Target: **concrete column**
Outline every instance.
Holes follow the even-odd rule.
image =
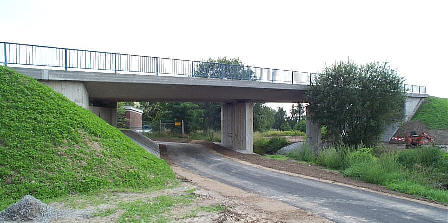
[[[236,150],[241,150],[248,153],[253,153],[253,103],[241,102],[243,103],[227,103],[222,105],[221,110],[221,141],[224,146],[231,147]]]
[[[233,120],[234,122],[233,115],[233,104],[225,103],[221,106],[221,142],[224,146],[228,147],[232,147],[233,145]]]
[[[93,106],[92,106],[89,106],[89,110],[108,123],[113,126],[117,126],[117,110],[116,106],[114,107]]]
[[[321,145],[321,127],[319,124],[312,121],[312,115],[307,106],[306,111],[306,127],[307,143],[312,146],[313,149],[316,155],[318,150]]]

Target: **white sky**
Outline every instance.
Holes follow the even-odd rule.
[[[315,72],[321,71],[324,66],[349,58],[358,63],[364,63],[372,61],[388,62],[411,84],[426,85],[428,93],[435,96],[448,98],[448,6],[448,1],[424,0],[420,1],[346,0],[284,1],[280,0],[258,1],[229,0],[223,1],[204,0],[174,1],[167,0],[149,1],[109,1],[80,0],[72,1],[0,0],[0,41],[4,41],[128,53],[144,55],[197,60],[220,57],[238,57],[247,65]]]

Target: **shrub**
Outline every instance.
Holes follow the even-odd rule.
[[[347,161],[349,166],[359,163],[368,162],[377,160],[377,159],[372,153],[373,149],[369,148],[362,148],[358,150],[350,153],[349,153],[347,158],[349,159]]]
[[[343,171],[344,175],[357,178],[370,183],[380,184],[384,185],[389,182],[397,180],[404,180],[405,174],[396,161],[394,155],[391,153],[382,155],[379,159],[374,159],[366,160],[353,164]]]
[[[306,136],[306,133],[303,132],[298,130],[290,131],[277,131],[272,130],[262,133],[262,136],[266,137],[283,136]]]
[[[314,152],[312,148],[309,144],[304,144],[301,150],[297,151],[292,151],[288,153],[287,154],[288,157],[292,159],[300,161],[313,162],[315,161],[315,157]]]
[[[261,138],[255,141],[254,146],[254,152],[261,155],[268,154],[274,154],[283,147],[289,144],[287,140],[285,138],[281,137],[274,137],[269,139],[263,138]]]
[[[408,168],[412,168],[416,165],[421,165],[427,167],[436,166],[440,164],[443,159],[443,153],[439,148],[435,147],[425,147],[421,148],[413,149],[401,151],[398,155],[398,162]]]
[[[341,146],[339,147],[333,147],[322,150],[319,152],[316,158],[316,163],[320,165],[334,169],[342,169],[346,167],[347,165],[347,160],[346,158],[349,151],[349,148]]]

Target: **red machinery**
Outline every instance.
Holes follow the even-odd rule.
[[[409,133],[411,134],[406,135],[404,139],[406,146],[406,148],[410,147],[414,147],[421,146],[427,144],[434,144],[434,142],[433,138],[426,133],[422,132],[421,134],[418,134],[414,131],[413,131]]]

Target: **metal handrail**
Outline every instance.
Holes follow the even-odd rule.
[[[301,84],[311,85],[311,77],[309,73],[290,70],[233,64],[227,64],[214,62],[189,60],[147,56],[90,50],[57,47],[31,44],[25,44],[9,42],[0,42],[0,48],[2,44],[4,49],[0,51],[0,63],[6,66],[26,66],[45,67],[53,69],[74,70],[78,71],[89,70],[108,72],[118,75],[129,73],[133,73],[146,75],[194,77],[199,78],[211,78],[228,79],[247,80],[278,83]]]
[[[167,58],[161,57],[142,56],[133,54],[125,54],[121,53],[58,47],[30,44],[25,44],[9,42],[0,42],[3,46],[3,50],[0,50],[0,63],[4,65],[45,67],[55,69],[74,70],[79,71],[88,70],[108,72],[118,75],[129,73],[133,73],[145,75],[189,77],[200,78],[232,79],[279,83],[298,84],[313,85],[319,73],[304,72],[291,70],[234,64],[227,64],[214,62]],[[408,93],[413,93],[426,94],[426,86],[404,84],[404,91]]]

